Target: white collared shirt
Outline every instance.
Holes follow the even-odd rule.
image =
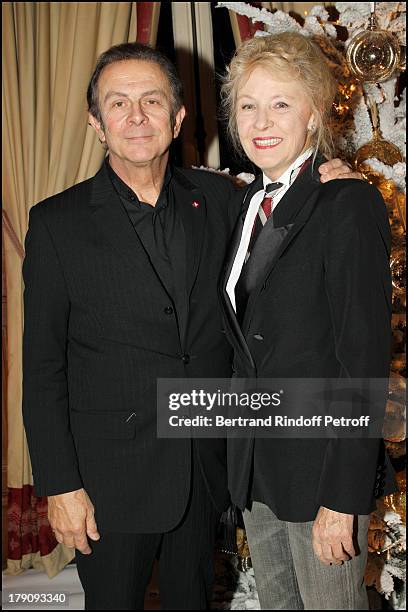
[[[309,148],[297,158],[277,180],[273,181],[263,173],[263,189],[257,191],[252,197],[247,212],[243,226],[240,242],[227,284],[226,289],[233,307],[236,311],[235,292],[235,288],[242,270],[248,249],[253,227],[260,205],[264,198],[266,185],[272,182],[281,182],[283,186],[273,192],[273,202],[272,211],[277,205],[288,190],[298,175],[302,164],[313,154],[313,148]]]

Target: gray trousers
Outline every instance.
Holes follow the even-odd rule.
[[[368,600],[364,580],[367,557],[367,534],[370,518],[369,514],[358,516],[357,530],[358,547],[359,553],[352,559],[339,566],[322,564],[314,553],[312,546],[312,530],[313,522],[293,523],[279,520],[267,506],[259,502],[253,502],[251,511],[245,510],[243,515],[261,609],[284,610],[368,610]]]

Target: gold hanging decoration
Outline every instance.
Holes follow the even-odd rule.
[[[392,250],[390,266],[392,277],[392,283],[393,291],[398,295],[405,295],[406,291],[406,261],[405,240],[400,240],[399,242]]]
[[[384,497],[383,500],[384,506],[389,510],[394,512],[400,516],[401,520],[404,525],[406,524],[406,494],[401,492],[395,493]]]
[[[377,106],[375,102],[371,101],[369,105],[373,130],[373,136],[372,140],[365,144],[356,151],[354,158],[354,165],[357,171],[359,171],[369,179],[375,179],[371,182],[378,182],[380,175],[367,167],[364,163],[367,159],[375,158],[386,165],[391,166],[404,160],[398,147],[392,143],[382,138],[379,126]]]
[[[361,81],[369,83],[376,83],[384,81],[392,76],[395,70],[400,67],[400,47],[396,38],[390,33],[384,30],[378,29],[375,14],[373,9],[369,22],[368,30],[358,33],[350,42],[347,49],[346,57],[349,68],[353,75]]]

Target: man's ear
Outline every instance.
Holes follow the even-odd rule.
[[[105,135],[104,131],[100,122],[90,113],[88,113],[88,124],[91,125],[97,134],[98,138],[101,143],[105,143],[106,142]]]
[[[175,121],[173,129],[173,138],[177,138],[178,134],[179,135],[182,123],[186,114],[186,110],[184,106],[182,106],[177,113],[175,119]]]

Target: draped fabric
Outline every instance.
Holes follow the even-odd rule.
[[[260,30],[264,31],[264,24],[260,22],[254,22],[249,18],[243,15],[240,15],[229,9],[230,20],[234,38],[235,46],[237,47],[244,41],[253,37],[256,31]],[[262,8],[263,2],[249,2],[250,5],[256,8]]]
[[[160,11],[160,2],[136,2],[137,18],[136,22],[137,24],[137,41],[143,44],[154,46],[156,45],[158,22]]]
[[[140,33],[142,41],[155,44],[160,3],[150,2],[3,2],[2,6],[3,28],[3,232],[4,244],[3,271],[3,303],[5,320],[3,324],[3,371],[5,375],[4,398],[2,419],[7,428],[7,455],[3,459],[3,473],[7,472],[8,496],[8,547],[7,574],[17,574],[30,567],[45,570],[50,578],[55,575],[74,557],[74,549],[66,548],[55,540],[47,518],[47,498],[34,496],[30,461],[22,419],[22,376],[23,284],[21,272],[29,209],[35,203],[95,174],[104,157],[104,151],[92,129],[87,124],[86,89],[98,55],[114,44],[135,40]]]

